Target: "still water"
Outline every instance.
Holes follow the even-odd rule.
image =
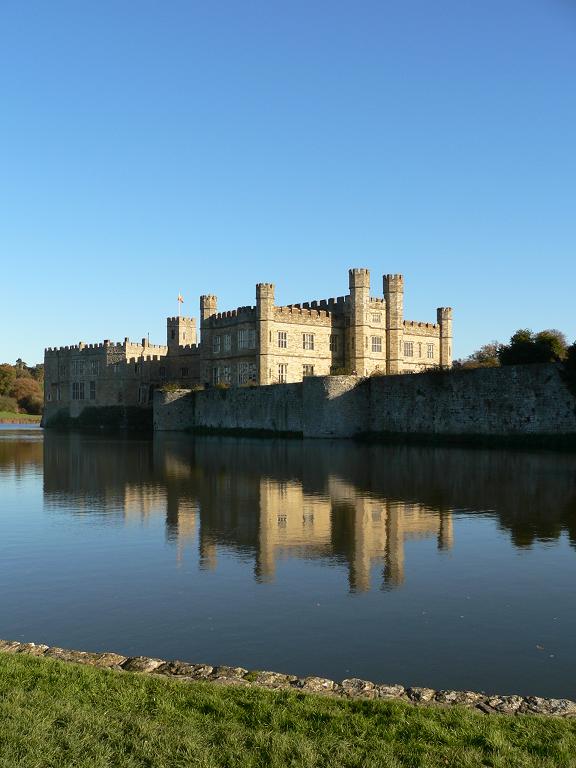
[[[357,445],[347,442],[246,439],[160,435],[151,440],[55,433],[11,426],[0,429],[0,637],[91,650],[104,650],[340,678],[353,676],[392,683],[576,698],[576,456],[569,454]]]

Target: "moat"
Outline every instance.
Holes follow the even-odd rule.
[[[335,441],[241,439],[162,434],[151,439],[48,433],[36,428],[0,425],[0,637],[70,647],[235,665],[340,679],[349,677],[424,686],[576,698],[575,614],[576,554],[576,454],[547,452],[377,446]]]

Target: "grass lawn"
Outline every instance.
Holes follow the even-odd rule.
[[[20,655],[0,654],[0,767],[7,768],[108,768],[115,766],[158,768],[211,767],[274,768],[320,766],[367,768],[409,766],[473,768],[480,766],[519,767],[576,766],[576,722],[533,716],[486,715],[459,708],[418,708],[403,703],[339,700],[292,692],[275,692],[251,688],[225,687],[207,683],[185,683],[143,675],[113,672]]]
[[[39,423],[42,417],[38,415],[32,415],[17,413],[2,411],[0,411],[0,423]]]

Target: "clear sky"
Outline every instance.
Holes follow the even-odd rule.
[[[221,309],[254,303],[255,282],[275,281],[279,304],[346,294],[348,267],[370,267],[375,295],[381,295],[383,272],[405,274],[407,319],[434,320],[437,305],[452,305],[455,312],[455,356],[463,356],[490,339],[507,340],[517,327],[560,328],[576,339],[576,2],[570,0],[109,0],[1,0],[0,19],[0,361],[40,362],[45,346],[149,336],[154,343],[164,341],[166,315],[176,313],[178,291],[185,296],[184,312],[197,316],[200,293],[217,293]]]

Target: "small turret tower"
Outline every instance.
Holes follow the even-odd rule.
[[[216,314],[217,310],[217,296],[210,294],[200,296],[200,306],[201,320],[203,321],[207,319],[211,316]]]
[[[452,365],[452,308],[448,307],[441,307],[437,309],[437,321],[440,326],[440,366],[443,368],[450,368]]]
[[[271,283],[258,283],[256,286],[256,303],[258,346],[258,384],[270,384],[272,380],[271,373],[271,342],[270,338],[274,316],[275,286]]]

